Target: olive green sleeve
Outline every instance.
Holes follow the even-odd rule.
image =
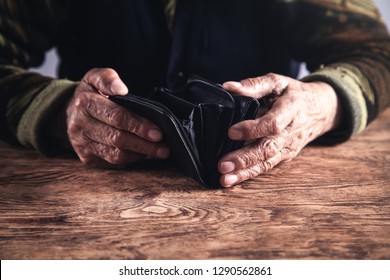
[[[45,135],[49,134],[44,129],[47,121],[57,116],[59,109],[73,93],[76,86],[74,82],[47,77],[25,70],[30,67],[41,65],[45,52],[55,44],[57,27],[66,12],[66,1],[46,1],[42,0],[26,1],[0,0],[0,138],[9,142],[21,144],[28,147],[32,147],[49,155],[55,147],[47,142]]]
[[[39,92],[33,99],[22,115],[16,127],[16,137],[21,144],[27,147],[32,147],[40,152],[48,155],[56,152],[61,149],[59,143],[55,144],[48,141],[48,135],[51,134],[44,130],[47,129],[46,123],[54,116],[58,115],[58,113],[73,93],[75,89],[76,84],[67,80],[52,80],[42,89]],[[20,107],[20,103],[16,102],[17,106],[15,108]]]
[[[374,97],[369,83],[365,76],[352,64],[341,63],[337,64],[331,64],[321,68],[309,75],[303,78],[302,81],[308,82],[315,81],[322,81],[328,83],[334,88],[340,99],[343,109],[344,126],[321,137],[321,140],[333,143],[342,142],[363,131],[366,127],[368,123],[368,110],[365,97],[369,98],[369,102],[374,103]]]
[[[390,105],[390,53],[390,36],[374,3],[369,0],[348,0],[344,1],[334,0],[275,0],[274,10],[280,33],[288,50],[296,60],[306,62],[308,69],[312,72],[302,81],[324,81],[333,86],[341,101],[345,126],[324,136],[327,142],[342,142],[359,133],[381,112]]]

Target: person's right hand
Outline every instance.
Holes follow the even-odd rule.
[[[101,69],[92,69],[83,77],[66,109],[67,121],[67,132],[69,140],[73,148],[82,162],[86,164],[102,167],[122,167],[145,158],[167,158],[169,155],[169,150],[164,144],[160,143],[163,136],[162,131],[153,123],[133,113],[109,100],[106,96],[115,95],[127,95],[128,89],[113,69],[103,68]]]

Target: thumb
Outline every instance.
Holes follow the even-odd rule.
[[[111,93],[115,95],[125,95],[128,93],[128,89],[122,80],[118,78],[112,81],[109,87]]]
[[[115,70],[108,68],[98,68],[88,71],[87,74],[83,78],[81,82],[85,84],[83,85],[88,88],[97,90],[101,94],[106,96],[115,95],[126,95],[128,92],[128,88],[120,78],[118,74]]]
[[[239,82],[233,81],[228,81],[223,84],[223,88],[228,91],[237,94],[252,97],[258,99],[271,94],[281,95],[290,83],[292,79],[288,77],[271,73],[266,75],[253,78],[244,79]]]

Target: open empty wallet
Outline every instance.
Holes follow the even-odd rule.
[[[163,132],[163,140],[170,149],[171,157],[176,165],[187,175],[208,187],[220,187],[219,179],[220,175],[217,168],[218,161],[224,154],[240,148],[244,145],[244,141],[233,141],[227,136],[228,129],[234,124],[243,120],[255,118],[260,103],[257,99],[231,94],[223,89],[221,85],[215,84],[198,77],[190,77],[183,88],[173,91],[166,88],[156,88],[148,98],[132,94],[128,94],[124,96],[109,96],[111,100],[137,114],[150,120],[160,127]]]

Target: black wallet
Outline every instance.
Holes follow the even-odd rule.
[[[255,118],[260,104],[258,100],[249,97],[234,95],[223,89],[221,85],[212,83],[199,77],[190,77],[183,88],[173,91],[166,88],[155,88],[152,94],[146,97],[130,94],[123,96],[109,96],[111,100],[124,107],[150,120],[160,127],[164,136],[163,140],[170,149],[172,161],[185,173],[207,187],[220,187],[219,179],[220,175],[217,168],[218,161],[224,154],[240,148],[244,145],[244,141],[234,141],[228,138],[227,132],[232,125],[243,120]]]

